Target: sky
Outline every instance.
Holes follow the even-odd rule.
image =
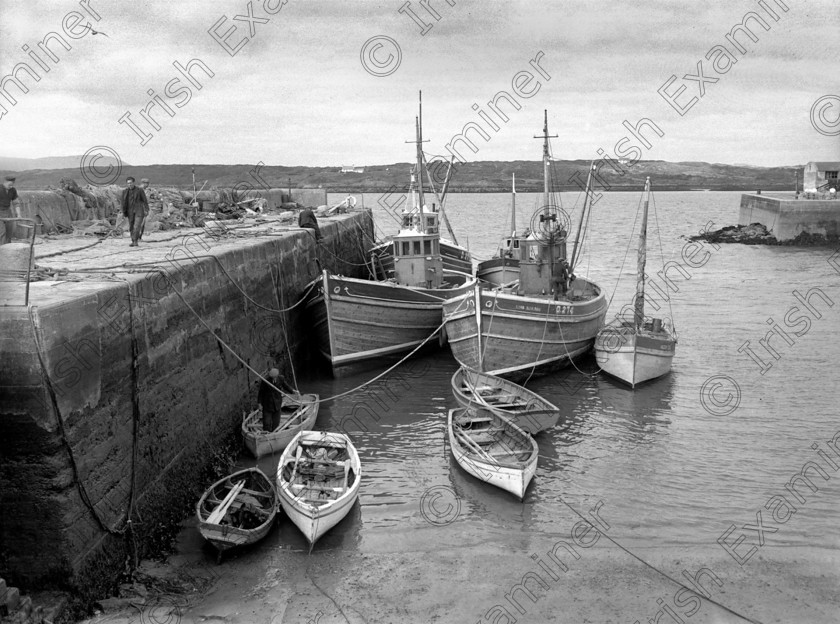
[[[547,109],[556,159],[597,159],[598,152],[621,157],[615,146],[641,118],[656,124],[641,130],[649,145],[630,139],[645,159],[779,166],[840,159],[840,92],[836,64],[840,54],[840,15],[835,0],[678,0],[549,1],[523,0],[429,0],[424,7],[416,0],[308,0],[132,0],[1,0],[0,15],[0,156],[34,158],[102,151],[135,165],[181,163],[343,166],[413,161],[418,92],[422,90],[424,151],[448,157],[447,143],[464,160],[539,160],[543,113]],[[752,11],[764,20],[768,31],[754,20],[749,24],[759,41],[737,34],[743,53],[725,38]],[[717,45],[726,46],[735,62],[718,73],[706,56]],[[194,65],[192,86],[172,63],[186,65],[196,58],[214,73],[212,78]],[[454,139],[472,121],[485,131],[469,130],[476,152]],[[69,50],[54,38],[47,44],[57,62],[37,47],[51,31],[62,36]],[[504,121],[487,104],[503,90],[512,98],[497,100]],[[155,95],[163,102],[147,110],[159,130],[140,115]],[[15,69],[26,93],[6,79]],[[19,68],[23,62],[38,73],[38,82]],[[22,46],[38,56],[45,72]]]

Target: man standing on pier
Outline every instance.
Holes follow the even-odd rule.
[[[126,180],[128,187],[123,191],[122,204],[123,215],[129,219],[129,224],[132,242],[129,246],[138,246],[138,240],[140,239],[143,221],[148,213],[148,202],[143,189],[135,186],[135,178],[129,176]]]
[[[14,187],[15,177],[11,175],[6,175],[0,190],[0,218],[13,218],[16,216],[12,213],[11,204],[18,199],[18,194]],[[0,245],[11,242],[15,226],[15,223],[11,221],[2,221],[0,224]]]
[[[263,417],[263,430],[266,432],[274,431],[280,424],[280,415],[283,403],[283,394],[279,391],[269,385],[265,380],[261,380],[258,395],[258,401],[262,407]],[[268,378],[272,385],[292,395],[298,394],[294,389],[289,386],[281,376],[278,368],[273,368],[269,371]]]
[[[317,220],[314,213],[310,207],[305,207],[299,215],[299,227],[313,230],[317,242],[320,242],[321,238],[322,238]]]

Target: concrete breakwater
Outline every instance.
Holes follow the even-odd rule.
[[[741,200],[738,223],[743,226],[758,223],[763,224],[778,242],[790,241],[800,236],[816,236],[828,239],[836,239],[840,234],[840,201],[833,199],[796,199],[753,194],[743,194]]]
[[[307,341],[302,305],[291,310],[321,266],[346,275],[361,275],[374,228],[370,211],[319,219],[324,239],[318,245],[309,231],[268,219],[211,235],[199,229],[159,232],[145,236],[139,248],[128,248],[126,239],[104,239],[93,245],[77,238],[36,245],[36,263],[68,269],[62,281],[43,281],[30,284],[30,306],[0,307],[0,528],[0,576],[24,588],[53,586],[70,587],[89,596],[110,585],[128,564],[147,553],[156,536],[207,485],[196,478],[208,467],[221,444],[236,432],[244,410],[250,409],[256,377],[231,351],[261,373],[273,365],[286,372],[306,355]]]

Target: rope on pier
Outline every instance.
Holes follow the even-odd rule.
[[[293,399],[298,398],[283,392],[244,360],[223,340],[212,329],[174,286],[166,272],[161,269],[156,269],[170,285],[175,293],[198,320],[224,348],[225,348],[245,367],[283,396]],[[352,389],[330,397],[320,399],[315,403],[324,403],[353,393],[373,383],[389,373],[400,365],[415,353],[437,334],[443,327],[446,322],[442,322],[433,332],[408,354],[396,363],[375,377]]]
[[[36,350],[45,384],[57,421],[62,441],[67,450],[69,460],[74,479],[80,498],[91,514],[100,530],[105,533],[118,537],[124,536],[127,528],[113,529],[105,525],[94,507],[80,478],[77,464],[64,427],[64,421],[59,408],[56,395],[43,355],[42,349],[38,335],[37,324],[33,314],[33,306],[27,306],[29,319],[33,334]],[[126,524],[127,517],[121,522]]]

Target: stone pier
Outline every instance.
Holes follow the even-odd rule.
[[[764,195],[744,194],[741,199],[738,225],[747,225],[761,222],[778,241],[789,241],[803,233],[812,235],[817,234],[827,237],[837,237],[840,233],[840,200],[821,199],[795,199],[791,197],[776,197]]]
[[[30,284],[30,305],[0,308],[0,576],[22,588],[68,587],[89,596],[112,584],[134,557],[147,554],[159,533],[184,517],[208,483],[201,480],[222,444],[236,435],[244,411],[252,407],[256,377],[225,345],[261,374],[273,365],[288,373],[292,361],[300,362],[307,348],[301,307],[280,313],[299,301],[321,266],[346,275],[361,275],[373,230],[371,212],[361,212],[319,219],[324,239],[318,246],[310,232],[272,219],[220,230],[173,230],[146,235],[138,248],[128,248],[128,238],[69,237],[36,245],[36,265],[54,277]]]

